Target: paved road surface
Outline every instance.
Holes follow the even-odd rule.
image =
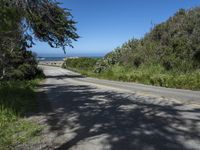
[[[169,89],[130,83],[126,83],[88,78],[83,77],[70,71],[55,67],[42,66],[47,77],[44,83],[42,84],[39,92],[41,104],[45,109],[42,115],[41,123],[45,123],[48,127],[44,133],[41,144],[37,149],[84,150],[200,150],[200,96],[199,92],[194,92],[186,90],[179,90]]]

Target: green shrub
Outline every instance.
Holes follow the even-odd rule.
[[[164,22],[154,26],[152,30],[141,39],[132,39],[125,43],[120,47],[118,47],[111,52],[104,56],[105,57],[98,61],[94,70],[98,73],[105,71],[111,68],[116,65],[121,65],[126,67],[139,68],[142,66],[146,66],[154,64],[155,66],[160,65],[166,71],[173,71],[180,74],[183,73],[193,72],[194,71],[200,69],[200,48],[199,44],[200,42],[199,38],[200,25],[200,21],[199,17],[200,13],[200,7],[196,7],[188,10],[181,9],[173,16]]]
[[[93,58],[82,57],[78,58],[67,58],[64,62],[62,66],[64,68],[72,68],[82,70],[92,70],[95,65],[99,59],[100,58]]]
[[[77,71],[85,75],[90,76],[107,79],[116,80],[122,81],[133,82],[148,84],[165,87],[178,88],[189,89],[196,90],[200,89],[200,70],[192,71],[194,72],[186,73],[180,72],[175,70],[167,71],[160,65],[152,65],[154,64],[148,65],[144,65],[144,64],[137,68],[135,66],[134,68],[123,66],[115,65],[108,69],[100,73],[96,73],[91,70],[86,69],[85,71],[77,69],[74,71]]]

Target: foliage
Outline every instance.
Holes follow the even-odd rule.
[[[98,60],[95,66],[89,69],[85,66],[86,70],[81,70],[75,65],[70,66],[83,74],[96,77],[123,81],[136,82],[167,87],[181,88],[190,89],[200,89],[200,53],[199,48],[200,38],[200,8],[199,7],[188,10],[180,9],[174,16],[169,18],[167,21],[160,24],[154,26],[149,33],[148,33],[141,39],[134,39],[130,40],[106,55],[104,58]],[[73,63],[75,64],[80,60],[76,59]]]
[[[81,70],[93,70],[94,68],[94,66],[99,59],[100,58],[92,58],[82,57],[80,58],[67,58],[64,62],[62,67],[65,68],[75,68]]]
[[[199,37],[200,35],[200,7],[188,10],[180,9],[174,16],[169,18],[167,21],[157,25],[148,33],[143,38],[139,40],[133,39],[125,43],[120,47],[116,49],[112,52],[108,54],[101,60],[97,63],[95,71],[97,73],[108,70],[110,68],[114,65],[118,65],[134,67],[138,68],[139,66],[143,65],[158,64],[165,68],[164,69],[169,71],[172,70],[183,73],[188,73],[192,71],[196,70],[200,68],[200,49],[199,45],[200,41]]]
[[[47,42],[53,47],[59,47],[72,46],[71,44],[72,40],[76,40],[79,36],[74,32],[76,31],[75,24],[69,11],[60,7],[58,2],[51,0],[39,0],[35,1],[31,0],[1,0],[0,5],[2,9],[1,14],[3,23],[1,28],[4,35],[8,32],[15,32],[15,30],[22,30],[21,36],[25,37],[27,42],[32,40],[32,35],[28,33],[30,32],[38,39],[42,41]],[[18,28],[13,29],[12,24],[9,22],[15,23]],[[31,44],[25,43],[31,46]],[[13,18],[16,17],[17,19]],[[7,28],[7,30],[4,29]]]
[[[36,40],[47,42],[50,46],[55,48],[62,47],[65,52],[65,46],[72,46],[72,41],[76,40],[79,37],[76,33],[75,23],[72,19],[72,17],[69,11],[65,9],[61,8],[57,2],[53,0],[39,0],[35,1],[29,0],[0,0],[0,58],[0,79],[8,79],[13,78],[13,74],[15,79],[31,79],[35,76],[38,69],[36,69],[37,63],[34,59],[34,55],[27,50],[32,47],[33,43],[33,38],[38,39]]]
[[[101,78],[124,81],[135,82],[160,86],[169,87],[191,89],[200,89],[200,46],[199,47],[200,39],[200,8],[199,7],[188,10],[181,9],[172,17],[170,17],[167,21],[160,24],[154,26],[149,33],[148,33],[141,39],[134,39],[130,40],[106,55],[104,58],[97,60],[96,65],[94,65],[95,62],[85,64],[83,60],[79,58],[71,60],[66,60],[64,66],[65,68],[69,68],[79,72],[85,75]]]
[[[102,78],[115,80],[133,82],[148,84],[165,87],[178,88],[197,90],[199,90],[200,88],[200,71],[196,71],[188,73],[179,73],[170,71],[166,71],[165,68],[159,65],[152,65],[148,66],[144,65],[137,68],[127,68],[123,66],[118,66],[116,65],[114,66],[108,70],[96,75]]]
[[[200,90],[200,70],[193,71],[189,73],[183,73],[175,71],[170,71],[166,70],[163,66],[159,65],[151,64],[153,65],[141,65],[138,67],[134,67],[118,65],[114,65],[99,73],[95,73],[92,67],[89,68],[86,66],[82,68],[88,68],[84,70],[79,68],[74,65],[69,67],[67,66],[64,67],[80,73],[84,75],[98,78],[128,82],[133,82],[146,84],[165,87],[174,88],[187,89],[196,90]],[[74,61],[78,61],[78,59],[74,60]]]
[[[37,63],[38,63],[35,57],[31,51],[25,51],[17,50],[13,50],[13,52],[5,55],[7,61],[5,65],[7,66],[4,69],[4,80],[29,80],[33,79],[37,77],[44,77],[43,71],[37,67]]]
[[[36,81],[32,80],[30,81],[17,81],[1,82],[0,85],[0,94],[1,96],[0,101],[0,105],[11,109],[17,113],[18,114],[24,114],[25,112],[33,110],[32,108],[36,108],[36,106],[32,106],[36,103],[35,96],[35,94],[33,90],[34,87],[36,87],[37,79]]]
[[[37,107],[37,103],[35,98],[35,94],[33,90],[33,88],[37,85],[38,81],[34,80],[35,81],[19,81],[1,82],[0,89],[0,129],[1,127],[0,134],[0,149],[10,149],[15,147],[19,145],[20,144],[24,143],[33,138],[37,136],[37,135],[41,129],[41,127],[36,124],[21,118],[29,112],[35,111]]]

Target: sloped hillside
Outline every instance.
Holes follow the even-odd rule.
[[[156,25],[152,28],[150,32],[146,34],[143,38],[139,39],[134,39],[130,40],[106,55],[105,57],[97,61],[96,65],[92,65],[92,69],[86,65],[86,67],[82,67],[85,63],[81,60],[77,59],[71,66],[66,62],[66,68],[71,67],[76,69],[83,74],[90,76],[107,79],[141,83],[155,85],[160,86],[178,88],[191,89],[200,90],[200,7],[187,10],[180,9],[174,16],[169,18],[166,22]],[[81,68],[74,64],[76,63],[80,63]]]
[[[166,70],[171,70],[181,72],[189,72],[200,68],[200,7],[188,10],[180,9],[174,16],[169,18],[167,21],[157,25],[148,33],[141,39],[133,39],[125,43],[120,47],[117,48],[112,52],[108,54],[102,59],[97,63],[95,71],[97,73],[107,70],[114,65],[118,65],[123,66],[137,68],[143,65],[151,65],[158,64],[162,66]]]

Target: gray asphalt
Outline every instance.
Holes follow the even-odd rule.
[[[138,84],[86,78],[74,72],[57,67],[41,66],[46,74],[47,78],[41,86],[39,95],[41,100],[48,99],[43,105],[50,108],[44,111],[43,122],[48,127],[41,142],[40,149],[81,150],[200,150],[200,103],[199,105],[200,96],[199,92],[186,90],[168,89]]]
[[[141,84],[124,82],[114,81],[100,79],[92,78],[82,78],[79,74],[68,70],[64,70],[60,68],[57,68],[55,72],[50,71],[50,74],[48,69],[47,73],[53,76],[56,74],[59,76],[64,77],[68,75],[78,77],[73,79],[77,81],[88,82],[86,83],[101,85],[114,88],[120,90],[125,90],[129,92],[139,92],[148,95],[162,96],[168,98],[173,98],[180,101],[188,103],[195,103],[200,104],[200,91],[196,91],[177,89],[167,88]],[[52,68],[53,71],[56,68]]]

